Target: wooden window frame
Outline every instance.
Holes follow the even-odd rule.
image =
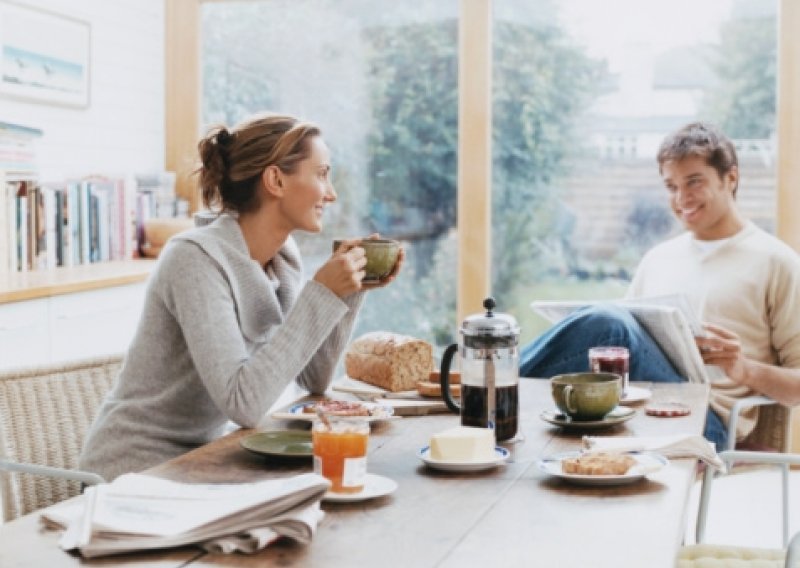
[[[458,322],[467,314],[479,310],[484,297],[490,293],[491,279],[491,78],[492,0],[460,0],[460,36],[471,40],[459,42],[459,94],[458,227],[469,227],[469,231],[459,231],[458,294]],[[165,115],[166,169],[177,172],[177,193],[189,200],[192,212],[200,207],[198,191],[190,175],[195,166],[196,144],[200,134],[200,5],[205,2],[225,0],[165,0]],[[776,235],[800,252],[800,162],[793,157],[800,155],[800,64],[800,35],[790,31],[800,29],[800,3],[793,0],[779,0],[778,44],[777,180]]]

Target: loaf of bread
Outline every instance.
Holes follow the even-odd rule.
[[[430,343],[413,337],[387,332],[373,332],[363,335],[351,343],[345,354],[345,370],[349,377],[395,392],[415,389],[417,381],[427,380],[433,367],[433,349]]]

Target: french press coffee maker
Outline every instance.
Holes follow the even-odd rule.
[[[516,434],[518,427],[519,405],[519,356],[518,351],[519,327],[513,316],[494,312],[495,302],[490,296],[482,303],[487,312],[468,316],[462,323],[459,331],[461,336],[461,404],[454,400],[450,388],[450,369],[453,356],[460,349],[458,344],[449,345],[442,356],[440,377],[443,397],[450,411],[461,414],[461,424],[465,426],[494,428],[497,441],[512,439]]]

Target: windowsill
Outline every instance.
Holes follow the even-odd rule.
[[[16,302],[136,283],[146,280],[155,264],[156,260],[137,259],[128,261],[113,261],[58,268],[50,270],[0,274],[0,304]]]

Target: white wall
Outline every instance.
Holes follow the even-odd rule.
[[[0,120],[42,129],[44,134],[37,147],[42,181],[59,180],[65,177],[97,174],[114,176],[163,170],[164,163],[164,0],[14,0],[18,4],[40,8],[88,21],[91,27],[90,101],[89,108],[73,108],[0,97]]]

